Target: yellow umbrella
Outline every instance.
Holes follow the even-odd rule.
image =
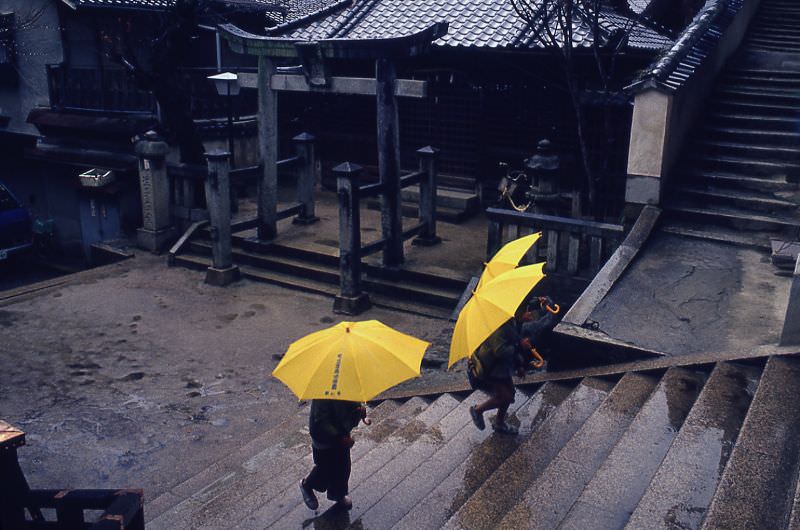
[[[506,271],[516,268],[522,258],[541,236],[541,231],[533,234],[516,239],[503,246],[492,258],[486,265],[475,291],[479,291],[487,282]]]
[[[512,317],[533,288],[545,276],[543,270],[544,262],[533,265],[524,266],[503,273],[488,282],[470,298],[461,311],[455,326],[450,348],[448,368],[462,358],[467,358],[495,331]]]
[[[292,390],[300,399],[333,399],[364,402],[371,399],[383,391],[403,381],[419,375],[422,357],[429,343],[395,330],[376,320],[358,322],[342,322],[331,327],[308,335],[292,343],[281,361],[272,373]]]

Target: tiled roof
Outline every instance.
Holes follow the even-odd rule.
[[[434,43],[439,46],[526,49],[542,47],[531,30],[515,11],[510,1],[504,0],[355,0],[351,6],[324,17],[312,18],[307,24],[282,31],[279,27],[273,34],[292,38],[314,40],[330,38],[345,38],[360,39],[397,37],[414,33],[438,21],[449,21],[449,33]],[[641,49],[660,49],[671,44],[671,39],[645,26],[634,24],[629,40],[630,47]],[[608,33],[633,24],[623,15],[608,11],[601,16],[601,24]],[[587,47],[592,44],[590,24],[581,21],[574,24],[573,35],[574,46]]]
[[[87,7],[125,8],[142,9],[148,9],[159,10],[169,8],[175,4],[175,0],[62,0],[72,8]]]
[[[626,89],[634,93],[654,87],[671,92],[678,90],[692,77],[696,69],[708,59],[717,49],[721,39],[727,29],[733,22],[744,6],[744,0],[708,0],[689,25],[677,39],[670,49],[648,69],[647,73]]]

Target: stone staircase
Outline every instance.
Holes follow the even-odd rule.
[[[339,293],[339,267],[338,248],[315,245],[262,244],[241,234],[234,234],[233,239],[233,260],[240,268],[242,276],[254,280],[333,297]],[[405,270],[388,272],[380,267],[364,264],[362,283],[374,304],[438,318],[449,318],[468,282],[452,276],[443,276]],[[174,259],[174,264],[205,271],[212,261],[212,250],[209,234],[207,230],[199,232]]]
[[[668,232],[766,249],[770,249],[770,238],[794,242],[800,234],[799,192],[800,172],[800,83],[800,4],[783,0],[763,1],[737,55],[721,74],[693,136],[684,147],[684,158],[676,174],[679,179],[665,203],[667,213],[665,227]]]
[[[317,514],[303,506],[298,485],[312,465],[307,427],[308,406],[301,404],[296,414],[207,469],[144,505],[148,529],[297,528],[506,528],[631,528],[797,528],[800,523],[800,492],[797,487],[800,468],[800,407],[792,406],[800,390],[800,359],[776,356],[737,362],[702,363],[563,380],[519,386],[510,421],[520,426],[520,436],[512,437],[477,430],[471,423],[467,408],[485,398],[482,393],[449,393],[382,402],[371,408],[372,426],[357,428],[351,480],[352,512],[328,510],[330,503],[323,499]]]

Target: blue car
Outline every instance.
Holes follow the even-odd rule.
[[[32,231],[31,218],[28,211],[10,191],[0,181],[0,262],[7,260],[12,256],[29,250],[32,246]]]

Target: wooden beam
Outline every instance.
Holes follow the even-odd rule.
[[[273,74],[270,88],[277,91],[316,92],[326,93],[376,96],[377,81],[372,78],[331,77],[329,87],[318,87],[310,86],[304,75],[290,74]],[[396,97],[423,98],[427,97],[428,81],[398,79],[394,83],[394,93]],[[245,88],[258,88],[257,74],[251,73],[239,73],[239,84]]]

